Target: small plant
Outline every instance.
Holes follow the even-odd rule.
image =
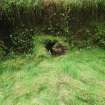
[[[33,30],[31,29],[23,29],[25,30],[20,30],[10,35],[11,38],[13,43],[13,50],[17,52],[23,53],[27,52],[31,52],[33,44],[32,40]]]
[[[100,24],[96,26],[95,31],[96,35],[95,33],[95,40],[97,44],[101,47],[105,48],[105,24]]]

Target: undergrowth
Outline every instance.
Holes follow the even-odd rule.
[[[13,42],[11,46],[14,46],[18,48],[17,46],[19,45],[20,49],[24,49],[21,51],[30,47],[31,50],[32,44],[32,40],[31,40],[33,35],[36,34],[36,30],[35,30],[34,34],[30,33],[30,29],[34,30],[34,28],[39,32],[46,34],[53,35],[62,36],[66,37],[67,41],[69,42],[71,46],[76,46],[80,48],[82,47],[97,46],[97,45],[104,48],[105,44],[104,43],[105,41],[104,36],[104,28],[105,26],[103,22],[104,22],[105,16],[103,13],[105,12],[105,1],[103,0],[93,0],[95,1],[89,0],[61,0],[63,1],[55,0],[34,0],[36,1],[30,0],[20,0],[16,1],[12,0],[3,0],[5,1],[1,1],[0,8],[0,27],[7,25],[9,26],[12,37],[11,38]],[[96,23],[95,26],[91,23]],[[20,31],[16,30],[18,29],[22,31]],[[1,36],[5,36],[7,35],[3,35]],[[24,30],[29,29],[26,31]],[[26,39],[28,38],[29,40]]]

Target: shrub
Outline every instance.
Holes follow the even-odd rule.
[[[31,52],[32,51],[33,41],[32,42],[33,29],[26,29],[28,28],[20,30],[19,30],[15,32],[10,35],[13,45],[13,49],[15,52],[24,53]]]
[[[103,23],[99,24],[98,24],[95,29],[95,43],[96,43],[101,47],[105,48],[105,24],[101,24]]]

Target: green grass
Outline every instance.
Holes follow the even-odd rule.
[[[35,51],[32,55],[14,56],[9,57],[7,60],[3,61],[0,62],[0,105],[105,105],[105,50],[103,50],[99,48],[81,49],[82,50],[75,49],[69,50],[67,54],[59,57],[53,57],[47,54],[42,43],[44,39],[45,38],[40,36],[40,40],[37,36],[36,38],[37,42],[37,47],[33,50]]]

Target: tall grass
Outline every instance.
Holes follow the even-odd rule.
[[[52,19],[51,16],[56,13],[57,13],[58,16],[60,12],[65,14],[65,12],[69,14],[68,15],[69,17],[75,15],[73,16],[80,18],[81,16],[83,20],[84,17],[84,20],[87,19],[87,16],[93,18],[93,19],[102,18],[102,17],[104,14],[103,13],[105,10],[105,1],[103,0],[70,0],[61,0],[63,1],[57,0],[34,0],[36,1],[30,0],[17,0],[19,1],[13,0],[6,0],[1,2],[2,5],[1,6],[2,10],[1,10],[3,14],[5,14],[6,19],[11,25],[16,26],[18,25],[21,26],[25,24],[28,25],[42,24],[48,19],[49,19],[49,15],[48,17],[46,16],[50,14],[50,19]],[[57,17],[60,19],[60,16],[62,19],[61,15]],[[47,15],[46,15],[46,11],[47,13]]]
[[[11,25],[15,26],[20,25],[21,26],[25,24],[27,25],[28,24],[29,26],[29,23],[32,23],[31,20],[36,17],[34,15],[40,12],[41,11],[37,12],[37,10],[40,10],[39,6],[40,6],[39,0],[37,1],[33,4],[31,0],[25,1],[21,0],[17,1],[9,0],[11,1],[4,1],[3,3],[2,10],[4,13],[7,20],[7,21],[11,23]],[[34,11],[34,14],[33,13]]]
[[[47,55],[49,54],[44,53],[44,47],[42,43],[44,37],[38,37],[37,40],[37,46],[35,46],[39,48],[35,48],[36,54],[31,55],[23,56],[10,57],[8,60],[0,62],[0,105],[19,105],[17,104],[24,105],[76,105],[105,105],[105,58],[105,51],[99,48],[95,49],[69,50],[71,51],[67,55],[58,57],[52,57]]]

